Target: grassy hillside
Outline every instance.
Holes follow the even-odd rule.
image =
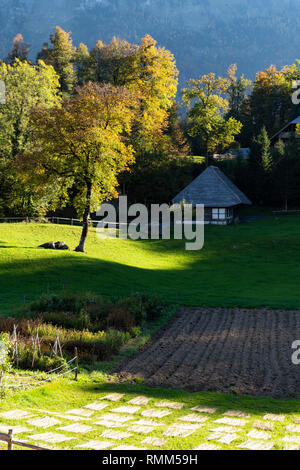
[[[11,315],[21,308],[24,303],[32,300],[47,292],[60,292],[64,287],[71,291],[92,291],[98,294],[111,295],[129,294],[133,291],[146,291],[160,293],[168,302],[196,306],[260,306],[300,308],[299,280],[300,276],[300,259],[299,217],[279,218],[270,217],[255,222],[226,227],[207,227],[205,233],[205,245],[203,250],[196,252],[184,251],[184,241],[163,241],[99,240],[94,230],[90,232],[87,248],[89,254],[85,255],[71,251],[57,252],[40,249],[37,245],[52,240],[63,240],[74,250],[79,238],[81,228],[46,224],[0,224],[0,312],[4,315]]]

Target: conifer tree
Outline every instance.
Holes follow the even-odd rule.
[[[76,50],[72,43],[71,34],[65,31],[57,25],[55,28],[55,33],[50,36],[51,46],[53,47],[49,48],[49,44],[45,43],[41,51],[36,58],[43,60],[48,65],[52,65],[60,77],[61,91],[68,94],[72,93],[76,80],[76,74],[74,68],[74,63]]]

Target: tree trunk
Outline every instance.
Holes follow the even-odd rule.
[[[86,253],[85,248],[86,239],[88,234],[89,220],[91,205],[91,193],[92,187],[90,182],[87,183],[87,188],[86,205],[83,217],[83,225],[80,242],[78,246],[76,247],[75,251],[78,252]]]

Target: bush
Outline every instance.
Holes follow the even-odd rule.
[[[32,367],[33,356],[33,352],[32,348],[30,349],[23,345],[20,345],[19,349],[18,358],[18,367],[23,369],[44,371],[49,372],[61,366],[69,367],[65,359],[60,357],[54,356],[56,357],[50,357],[49,355],[43,354],[39,355],[35,357],[34,366]]]
[[[102,333],[101,339],[88,339],[84,337],[80,339],[72,339],[64,343],[64,350],[67,352],[72,353],[76,347],[80,356],[84,356],[84,361],[88,358],[91,360],[104,360],[109,358],[113,355],[119,352],[121,347],[125,345],[129,341],[131,337],[129,333],[127,333],[115,330],[110,330],[105,333]]]
[[[75,314],[79,314],[82,309],[88,305],[96,303],[101,302],[100,298],[90,293],[70,293],[66,292],[58,296],[57,294],[45,295],[36,301],[32,302],[29,307],[30,311],[35,313],[56,312],[70,312]]]
[[[145,320],[152,321],[159,317],[164,309],[166,304],[160,297],[154,294],[136,293],[129,297],[117,299],[116,302],[121,305],[125,307],[135,316],[136,322],[139,326]]]
[[[107,318],[107,327],[110,328],[123,331],[131,332],[132,330],[136,325],[134,316],[126,309],[125,310],[122,306],[118,306],[114,310],[110,312]]]

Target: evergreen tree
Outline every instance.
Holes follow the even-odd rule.
[[[68,94],[72,93],[76,80],[76,74],[74,68],[74,63],[76,56],[76,50],[72,43],[71,34],[56,25],[54,34],[50,36],[50,39],[52,47],[50,49],[48,43],[44,44],[42,49],[37,58],[43,60],[48,65],[52,65],[60,77],[61,91]]]
[[[251,86],[252,82],[251,80],[245,79],[244,75],[241,75],[238,79],[236,75],[237,69],[237,64],[232,64],[229,68],[227,73],[230,83],[227,92],[229,104],[230,111],[229,109],[228,117],[234,117],[235,119],[240,120],[241,116],[242,107],[245,99],[246,99],[246,95],[247,89]]]
[[[97,71],[97,65],[95,60],[93,56],[89,52],[88,48],[85,44],[81,43],[78,47],[76,51],[75,58],[74,63],[75,61],[75,69],[77,77],[77,84],[81,86],[82,85],[90,81],[96,81]]]

